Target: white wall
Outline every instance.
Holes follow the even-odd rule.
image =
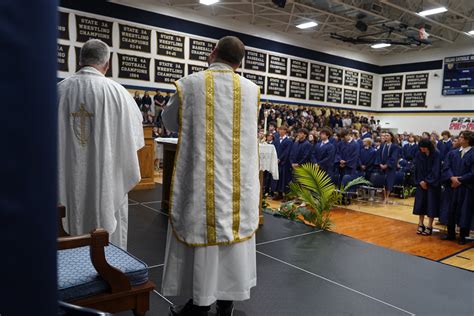
[[[375,115],[376,119],[380,119],[382,128],[398,129],[398,133],[408,132],[412,132],[419,135],[425,131],[430,132],[435,131],[439,133],[445,130],[449,130],[453,134],[458,134],[461,130],[468,129],[474,131],[474,124],[464,123],[460,126],[450,123],[455,123],[459,122],[459,118],[470,118],[471,121],[474,121],[474,112],[457,113],[453,114],[453,113],[417,114],[405,114],[401,113],[391,114],[384,114],[378,113]],[[456,120],[452,121],[454,117]]]
[[[462,55],[474,54],[474,36],[470,42],[458,45],[452,44],[438,48],[432,48],[422,51],[410,52],[401,54],[397,54],[384,56],[378,56],[375,61],[377,64],[382,66],[387,65],[392,65],[408,63],[412,63],[436,60],[445,59],[443,58],[448,57]]]
[[[374,110],[379,111],[404,111],[408,112],[413,111],[474,111],[474,95],[468,96],[442,96],[443,72],[441,68],[440,70],[424,71],[401,73],[396,74],[404,75],[414,73],[429,73],[428,86],[428,90],[421,90],[427,92],[426,99],[426,108],[411,108],[405,109],[401,108],[393,109],[381,108],[382,90],[381,92],[382,79],[382,75],[377,76],[374,90],[376,97],[374,104],[375,105]],[[384,91],[388,93],[392,91]],[[449,57],[451,56],[444,56]]]
[[[426,102],[427,108],[421,108],[407,109],[406,111],[468,111],[474,111],[474,95],[468,96],[442,96],[443,73],[443,69],[429,71],[429,79]],[[378,65],[393,65],[407,63],[423,62],[437,60],[444,60],[444,58],[462,55],[474,54],[474,37],[469,44],[459,45],[450,45],[446,47],[430,49],[424,51],[386,56],[378,59]],[[391,109],[382,109],[380,104],[381,102],[381,95],[379,92],[378,98],[375,102],[376,106],[375,110],[385,111]],[[381,84],[382,78],[379,76],[378,80],[379,87]]]

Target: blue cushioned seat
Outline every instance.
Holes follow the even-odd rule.
[[[90,257],[89,246],[62,250],[58,250],[58,283],[59,299],[65,301],[71,301],[90,296],[107,291],[108,287],[107,283],[99,276],[92,264]],[[105,248],[105,254],[107,262],[112,266],[124,272],[132,286],[142,284],[148,282],[148,268],[146,264],[129,253],[111,244]]]

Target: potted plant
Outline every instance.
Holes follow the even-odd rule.
[[[329,229],[332,225],[330,218],[330,211],[335,205],[340,203],[345,193],[352,187],[360,185],[371,185],[371,183],[362,177],[356,178],[349,182],[344,186],[337,188],[325,171],[319,168],[316,164],[306,163],[294,169],[293,174],[293,181],[289,185],[291,195],[301,202],[299,207],[295,206],[295,211],[299,212],[298,218],[306,222],[322,229]]]

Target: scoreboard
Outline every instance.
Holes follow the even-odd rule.
[[[444,67],[443,86],[442,93],[444,96],[459,95],[474,95],[474,55],[466,55],[462,56],[450,57],[444,59]]]

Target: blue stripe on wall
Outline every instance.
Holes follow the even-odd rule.
[[[442,60],[419,63],[414,63],[386,66],[380,66],[343,57],[286,44],[254,36],[181,19],[139,9],[103,1],[85,1],[63,0],[59,4],[63,7],[138,23],[201,36],[216,39],[229,35],[237,36],[248,46],[294,56],[307,59],[341,66],[379,74],[437,69],[442,68]]]

